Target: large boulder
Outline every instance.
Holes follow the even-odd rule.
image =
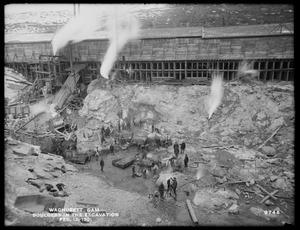
[[[234,191],[227,189],[225,190],[220,190],[215,193],[219,195],[220,195],[227,199],[239,199],[239,197]]]
[[[265,215],[264,212],[265,210],[259,207],[251,207],[250,209],[251,213],[252,213],[257,216],[264,216]]]
[[[41,153],[40,148],[41,147],[33,145],[18,141],[14,141],[16,142],[8,142],[8,144],[11,143],[13,143],[13,145],[11,145],[11,149],[13,153],[22,156],[35,155],[39,155]]]
[[[72,165],[68,164],[67,164],[65,164],[65,167],[66,171],[76,172],[79,170],[77,169]]]
[[[223,196],[219,195],[221,194],[216,194],[213,189],[209,188],[204,188],[196,191],[193,201],[195,205],[200,206],[201,206],[201,208],[209,209],[213,209],[214,208],[219,207],[224,204],[225,204],[226,207],[230,202],[228,199]]]
[[[119,110],[119,105],[117,100],[114,96],[111,91],[103,89],[97,88],[95,88],[92,92],[88,94],[86,98],[84,100],[84,105],[80,111],[79,110],[79,115],[82,117],[93,117],[93,119],[97,119],[105,123],[112,123],[116,128],[119,121],[119,118],[117,113]]]
[[[214,176],[219,177],[224,177],[226,173],[225,170],[224,170],[221,168],[217,166],[216,168],[215,166],[215,168],[211,170],[211,174]]]
[[[262,149],[263,153],[267,155],[268,156],[274,156],[276,153],[277,152],[275,148],[268,146],[263,146]]]
[[[284,190],[288,188],[288,186],[284,178],[278,178],[272,185],[273,188],[278,188]]]
[[[47,179],[49,180],[53,178],[53,176],[49,173],[45,171],[42,168],[36,167],[34,168],[32,173],[39,179]]]
[[[270,133],[271,132],[274,132],[276,129],[284,124],[284,119],[285,118],[281,117],[277,119],[272,122],[269,128]]]

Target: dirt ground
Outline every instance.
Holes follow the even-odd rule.
[[[31,214],[24,212],[15,224],[17,226],[109,226],[194,226],[186,205],[186,199],[190,199],[196,215],[200,226],[277,226],[282,224],[278,221],[267,221],[263,217],[256,216],[249,211],[250,207],[257,205],[261,198],[257,197],[253,194],[251,199],[240,196],[238,203],[240,211],[238,215],[229,214],[227,209],[221,206],[214,209],[208,209],[202,206],[195,206],[193,203],[194,192],[188,189],[190,184],[185,185],[179,184],[177,194],[177,202],[173,198],[167,196],[165,200],[153,200],[147,196],[158,189],[155,183],[158,175],[148,174],[146,179],[140,177],[132,178],[131,173],[131,166],[123,170],[112,165],[111,161],[117,158],[136,155],[140,150],[132,146],[130,149],[117,152],[113,155],[109,154],[102,155],[105,162],[104,172],[101,172],[99,162],[93,157],[91,161],[85,165],[71,164],[79,170],[78,172],[68,172],[61,177],[52,179],[51,184],[62,183],[66,185],[69,197],[60,198],[65,200],[65,208],[87,208],[92,206],[75,203],[79,201],[84,202],[96,203],[96,207],[111,213],[118,213],[119,217],[91,217],[88,223],[83,223],[77,220],[63,221],[58,218],[33,218]],[[203,168],[206,168],[200,180],[193,183],[197,188],[211,187],[215,189],[221,189],[223,185],[217,184],[215,178],[209,172],[209,166],[202,164]],[[231,166],[238,161],[232,154],[220,151],[217,151],[211,155],[212,159],[223,165]],[[189,165],[192,166],[183,170],[186,182],[195,180],[197,171],[197,167],[192,167],[193,163]],[[282,199],[275,204],[288,215],[292,218],[293,214],[293,204],[289,204],[288,209],[281,205]],[[192,161],[201,161],[201,155],[191,152],[187,152]],[[242,190],[244,185],[231,185],[232,189],[239,188]],[[161,219],[161,223],[156,223],[157,218]],[[49,195],[44,191],[41,195]],[[183,192],[189,190],[190,193]],[[271,189],[263,185],[267,189]]]
[[[177,202],[172,197],[168,197],[164,200],[159,200],[154,201],[147,196],[158,189],[155,183],[158,176],[151,173],[147,175],[147,179],[140,177],[132,178],[131,173],[131,167],[124,169],[120,169],[112,165],[111,161],[117,158],[122,157],[132,156],[140,152],[135,147],[128,150],[120,151],[113,155],[109,154],[103,156],[105,163],[104,172],[101,172],[99,162],[94,158],[86,165],[73,165],[79,169],[79,173],[87,179],[86,184],[92,183],[91,178],[106,183],[106,189],[103,195],[104,197],[110,193],[110,191],[118,190],[120,192],[114,193],[118,196],[130,193],[135,204],[128,205],[124,214],[127,219],[124,220],[126,224],[141,225],[181,225],[186,226],[193,225],[186,204],[186,199],[193,200],[193,192],[188,195],[184,192],[186,185],[182,188],[178,188]],[[213,211],[207,210],[201,207],[193,206],[200,225],[223,225],[227,226],[246,225],[280,225],[279,223],[273,222],[267,222],[249,212],[249,208],[259,202],[260,198],[254,199],[246,199],[240,198],[239,204],[242,210],[238,216],[234,215],[228,214],[227,210],[222,209]],[[235,159],[233,155],[216,152],[217,161],[224,165],[229,162],[230,158],[232,163]],[[200,187],[211,185],[215,182],[213,176],[207,174],[195,184]],[[195,180],[196,168],[189,168],[184,170],[184,174],[187,176],[186,181],[190,181]],[[120,203],[115,205],[117,213],[120,207],[126,208],[124,201],[121,197]],[[88,190],[85,196],[89,201],[93,196],[92,191]],[[193,154],[189,154],[190,158],[198,161],[197,156]],[[112,224],[124,224],[124,221],[115,220]],[[162,218],[162,223],[155,223],[156,218]],[[76,188],[82,187],[78,182]],[[98,223],[96,222],[90,222],[91,225]],[[101,191],[104,188],[95,189]],[[111,198],[107,197],[105,202]],[[291,206],[290,214],[292,214],[292,208]],[[140,218],[135,219],[136,215]],[[234,188],[240,186],[231,186]]]

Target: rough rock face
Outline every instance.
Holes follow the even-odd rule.
[[[152,123],[163,133],[178,139],[183,138],[187,141],[205,142],[205,145],[216,144],[240,144],[250,147],[257,146],[269,137],[279,127],[285,124],[267,144],[280,151],[293,138],[294,126],[293,122],[294,114],[294,99],[293,95],[294,89],[293,85],[284,84],[240,85],[235,86],[226,83],[224,87],[224,95],[222,103],[209,121],[207,118],[206,103],[210,90],[210,86],[181,86],[160,85],[148,86],[134,85],[116,86],[112,89],[103,88],[95,79],[90,85],[88,90],[89,94],[85,99],[83,109],[78,113],[85,119],[85,126],[78,133],[85,133],[85,135],[78,135],[78,146],[87,141],[91,147],[99,141],[99,131],[102,125],[112,125],[116,130],[120,122],[134,124],[142,121],[142,129],[150,131]]]

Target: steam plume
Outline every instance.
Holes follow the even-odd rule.
[[[60,49],[64,47],[69,43],[77,43],[82,41],[91,37],[92,34],[98,30],[102,29],[105,25],[104,23],[105,19],[104,15],[97,12],[90,7],[89,6],[88,10],[81,11],[78,17],[73,18],[69,20],[67,24],[57,32],[52,40],[53,55],[55,55]]]
[[[46,101],[44,100],[42,101],[41,101],[33,105],[30,105],[30,111],[31,115],[35,116],[36,115],[42,112],[44,112],[49,111],[50,107],[50,105],[46,103]]]
[[[102,76],[108,79],[108,76],[119,53],[125,45],[129,40],[134,39],[138,37],[139,31],[140,26],[137,20],[130,14],[125,12],[115,11],[115,14],[109,19],[108,24],[110,40],[110,45],[104,58],[103,62],[101,66],[100,72]]]
[[[237,74],[238,79],[248,78],[249,79],[253,79],[259,75],[259,72],[253,68],[254,62],[249,62],[246,60],[239,64],[239,66]]]
[[[122,7],[118,10],[116,6],[113,14],[107,14],[103,12],[97,12],[90,7],[88,9],[86,8],[85,12],[81,12],[79,16],[75,18],[70,19],[68,23],[61,29],[57,33],[52,40],[53,53],[56,54],[59,50],[67,45],[67,44],[80,42],[91,37],[97,30],[107,29],[110,41],[110,45],[104,58],[101,67],[100,72],[102,76],[108,79],[108,76],[119,53],[125,45],[129,40],[134,39],[138,37],[140,27],[139,23],[136,18],[131,15],[128,10],[127,13]],[[109,10],[112,12],[112,9]]]
[[[197,169],[196,177],[197,179],[198,180],[204,176],[203,169],[200,165],[199,165]]]
[[[210,119],[212,115],[216,110],[221,103],[223,96],[224,88],[223,90],[223,85],[222,76],[219,74],[213,73],[213,78],[211,88],[211,93],[208,99],[208,119]]]

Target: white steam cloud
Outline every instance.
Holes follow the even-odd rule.
[[[203,167],[199,165],[197,169],[196,177],[197,179],[198,180],[204,176],[204,172]]]
[[[130,14],[128,8],[126,11],[124,7],[112,7],[104,6],[108,11],[97,11],[92,7],[94,6],[84,7],[85,11],[81,11],[77,17],[70,19],[68,23],[62,28],[57,33],[52,40],[53,53],[56,54],[61,49],[70,43],[77,43],[89,38],[98,30],[107,30],[110,42],[110,45],[104,58],[101,67],[100,72],[102,76],[108,79],[108,76],[119,53],[129,40],[138,38],[140,27],[138,20]]]
[[[253,68],[254,62],[252,62],[244,61],[239,64],[238,72],[237,73],[238,79],[247,77],[248,78],[253,79],[259,75],[259,72]]]
[[[128,41],[134,39],[138,38],[140,27],[139,23],[136,18],[135,18],[127,12],[115,11],[115,14],[111,16],[108,22],[109,33],[110,39],[110,45],[104,58],[103,62],[101,66],[100,72],[102,76],[108,79],[108,76],[119,53],[123,48]]]
[[[69,43],[77,43],[89,38],[93,35],[93,33],[105,27],[105,18],[103,14],[97,12],[91,8],[81,11],[77,17],[70,19],[67,24],[58,31],[55,35],[52,41],[53,54],[55,55],[60,49],[64,47]]]
[[[212,115],[216,110],[221,103],[223,96],[224,91],[223,84],[223,79],[221,75],[219,74],[213,73],[213,78],[211,88],[211,93],[208,99],[207,105],[208,113],[208,119],[210,119]]]
[[[34,116],[42,112],[46,112],[49,111],[50,107],[49,103],[48,105],[46,101],[47,100],[43,100],[33,105],[30,105],[30,114]]]

